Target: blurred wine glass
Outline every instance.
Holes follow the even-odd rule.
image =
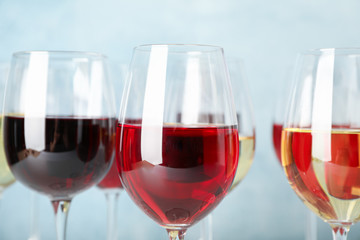
[[[114,160],[109,171],[101,181],[96,185],[105,195],[107,203],[107,240],[113,240],[117,239],[118,235],[117,212],[118,206],[117,208],[118,199],[123,188],[120,179],[117,168],[117,164]],[[111,81],[114,88],[115,98],[115,103],[116,109],[120,110],[120,101],[121,101],[124,83],[127,72],[128,65],[124,64],[118,64],[115,62],[110,62],[110,72],[109,77]],[[115,139],[115,131],[113,137]]]
[[[117,220],[117,207],[118,199],[123,188],[118,174],[117,165],[115,161],[114,161],[111,166],[109,171],[103,179],[102,181],[97,184],[97,187],[103,191],[105,195],[107,203],[107,240],[113,240],[117,239],[117,234],[118,229]],[[115,133],[114,136],[115,138]]]
[[[0,118],[0,198],[1,198],[4,190],[16,181],[8,165],[5,154],[4,150],[3,133],[3,116],[1,113]],[[1,63],[0,64],[0,104],[1,108],[3,106],[3,102],[5,90],[5,86],[8,76],[9,72],[10,64],[3,62]]]
[[[292,68],[288,67],[286,70],[282,80],[281,86],[277,89],[281,91],[276,94],[273,114],[272,125],[272,137],[274,150],[277,158],[281,166],[281,136],[285,115],[288,108],[292,78],[293,70]]]
[[[255,126],[252,103],[247,83],[244,64],[242,60],[232,57],[227,57],[226,61],[229,72],[234,98],[238,124],[239,144],[239,158],[238,165],[235,177],[229,192],[234,190],[247,174],[252,164],[255,150]],[[205,240],[212,240],[213,236],[212,218],[212,214],[209,214],[202,222],[200,239]]]
[[[227,62],[234,98],[238,124],[239,144],[239,159],[238,166],[234,181],[231,187],[231,191],[244,179],[248,172],[253,162],[254,155],[255,151],[255,123],[253,113],[253,108],[248,86],[245,74],[245,67],[243,61],[235,58],[228,58]]]
[[[281,138],[285,117],[289,109],[290,99],[290,92],[293,85],[293,68],[287,67],[284,75],[282,83],[280,88],[281,92],[276,94],[275,102],[275,106],[273,119],[272,130],[272,137],[274,150],[281,167]],[[316,219],[317,221],[315,214],[311,211],[306,212],[305,227],[305,240],[317,240],[317,226]]]

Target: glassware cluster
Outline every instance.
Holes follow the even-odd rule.
[[[108,202],[107,239],[117,239],[116,205],[120,192],[124,189],[136,205],[167,232],[170,240],[183,240],[189,228],[207,216],[217,207],[227,194],[242,181],[252,165],[255,147],[255,128],[250,97],[248,91],[242,63],[237,60],[225,59],[223,49],[215,46],[174,44],[170,45],[142,45],[134,49],[121,99],[114,91],[107,58],[101,54],[88,52],[48,51],[14,52],[8,78],[2,66],[0,78],[4,96],[3,110],[0,121],[0,192],[16,180],[30,188],[49,197],[56,216],[57,240],[66,239],[66,223],[71,201],[77,194],[95,185],[104,192]],[[345,240],[350,227],[360,219],[359,141],[360,127],[360,116],[357,110],[360,100],[360,49],[321,49],[305,52],[299,56],[295,70],[295,82],[290,91],[285,120],[276,118],[273,125],[274,148],[290,185],[307,207],[331,226],[335,240]],[[207,232],[203,232],[203,239],[212,239],[211,225]]]
[[[187,229],[210,213],[221,201],[230,189],[243,179],[252,162],[254,150],[254,129],[248,96],[244,93],[244,108],[235,108],[228,70],[221,47],[202,45],[146,45],[135,48],[123,94],[120,115],[117,119],[117,106],[109,73],[107,58],[101,54],[88,52],[48,51],[17,52],[13,54],[9,75],[4,93],[2,138],[4,155],[4,170],[8,168],[18,181],[30,188],[49,197],[54,209],[56,218],[57,240],[66,239],[66,225],[70,204],[74,196],[94,185],[104,192],[108,201],[108,239],[116,239],[116,201],[123,186],[137,206],[168,231],[170,239],[183,239]],[[231,74],[241,85],[243,80],[236,74]]]

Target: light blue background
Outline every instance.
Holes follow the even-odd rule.
[[[221,45],[229,55],[241,57],[245,62],[250,90],[255,112],[257,137],[254,163],[248,175],[235,191],[230,194],[214,212],[214,239],[304,239],[305,219],[306,209],[290,188],[272,150],[271,128],[274,100],[280,94],[286,69],[294,63],[297,52],[311,48],[343,47],[360,46],[360,0],[337,1],[331,0],[224,0],[220,1],[210,0],[104,0],[100,1],[92,0],[36,1],[0,0],[0,60],[9,62],[12,52],[23,50],[80,50],[104,52],[116,63],[129,63],[133,46],[148,43],[197,43]],[[106,202],[104,196],[96,187],[75,197],[72,204],[68,224],[68,239],[79,240],[105,239],[106,219]],[[28,239],[30,225],[31,193],[17,182],[5,192],[0,204],[0,239]],[[140,211],[123,192],[119,204],[119,239],[129,240],[136,239],[167,239],[165,232]],[[39,196],[37,215],[41,239],[55,239],[55,226],[52,209],[49,202],[45,197]],[[331,239],[330,227],[318,220],[319,239]],[[355,225],[349,235],[349,239],[360,239],[360,226]],[[200,226],[196,225],[188,234],[188,239],[198,239]]]

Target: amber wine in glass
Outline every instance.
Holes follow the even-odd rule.
[[[281,148],[282,154],[282,165],[291,186],[306,206],[332,227],[334,240],[345,240],[351,225],[359,221],[360,217],[360,167],[359,155],[360,117],[360,112],[358,108],[360,101],[359,69],[360,55],[360,49],[332,49],[311,50],[300,55],[296,69],[296,82],[291,94],[290,107],[283,127]]]

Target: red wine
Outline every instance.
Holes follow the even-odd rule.
[[[116,161],[114,161],[109,171],[103,179],[99,182],[97,186],[100,188],[104,189],[115,188],[122,188],[122,186],[117,168],[117,164]]]
[[[10,167],[16,178],[29,187],[35,190],[43,193],[54,199],[68,199],[72,198],[74,194],[84,190],[95,184],[104,176],[114,155],[115,145],[115,134],[117,121],[113,118],[99,118],[95,119],[85,118],[64,117],[28,118],[13,116],[6,116],[4,119],[4,145],[5,151]]]
[[[283,129],[282,124],[278,124],[274,123],[273,126],[272,135],[273,133],[273,144],[276,155],[280,163],[281,163],[281,141],[282,127]]]
[[[357,222],[360,217],[360,209],[357,207],[360,201],[360,130],[343,128],[339,129],[336,128],[331,131],[313,131],[309,129],[285,129],[283,133],[283,164],[289,180],[292,186],[305,203],[328,222]]]
[[[239,146],[238,133],[236,127],[220,126],[203,127],[199,126],[190,127],[178,125],[166,125],[161,129],[162,143],[157,146],[151,146],[154,150],[161,149],[161,159],[155,159],[160,163],[155,163],[144,154],[144,150],[141,141],[143,128],[139,125],[119,124],[117,132],[116,156],[122,181],[129,194],[138,206],[144,210],[148,215],[161,225],[166,226],[189,226],[207,215],[210,211],[216,207],[226,194],[233,181],[238,163]]]

